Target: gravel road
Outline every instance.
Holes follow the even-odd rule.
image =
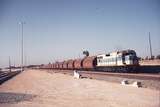
[[[58,73],[50,73],[46,72],[43,70],[27,70],[8,81],[1,85],[0,86],[0,107],[159,107],[160,105],[160,91],[144,88],[137,88],[129,86],[124,86],[117,83],[113,83],[109,82],[96,80],[92,79],[82,78],[84,79],[75,79],[70,75]]]

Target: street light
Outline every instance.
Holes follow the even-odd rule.
[[[9,58],[9,72],[11,72],[11,66],[10,55]]]
[[[151,42],[150,31],[149,33],[149,40],[150,52],[150,56],[151,60],[153,58],[152,51],[152,47]]]
[[[25,22],[21,22],[23,21],[19,22],[19,23],[21,26],[21,73],[23,70],[23,29]]]

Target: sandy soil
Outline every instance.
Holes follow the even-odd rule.
[[[129,86],[125,86],[115,83],[111,83],[109,82],[90,79],[75,79],[71,76],[58,73],[52,73],[52,74],[44,71],[34,70],[28,70],[18,75],[12,79],[1,85],[0,86],[0,107],[159,107],[160,105],[160,91],[143,88],[137,88]]]

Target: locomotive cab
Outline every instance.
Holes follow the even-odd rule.
[[[126,65],[138,65],[138,59],[136,55],[135,51],[131,50],[127,50],[129,51],[123,54],[124,62]]]

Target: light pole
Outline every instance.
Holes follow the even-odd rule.
[[[11,66],[10,55],[9,58],[9,72],[11,72]]]
[[[152,53],[152,47],[151,42],[150,31],[149,33],[149,40],[150,52],[150,58],[152,59],[153,58]]]
[[[25,22],[20,21],[22,22],[18,23],[21,25],[21,73],[23,70],[23,29]]]

